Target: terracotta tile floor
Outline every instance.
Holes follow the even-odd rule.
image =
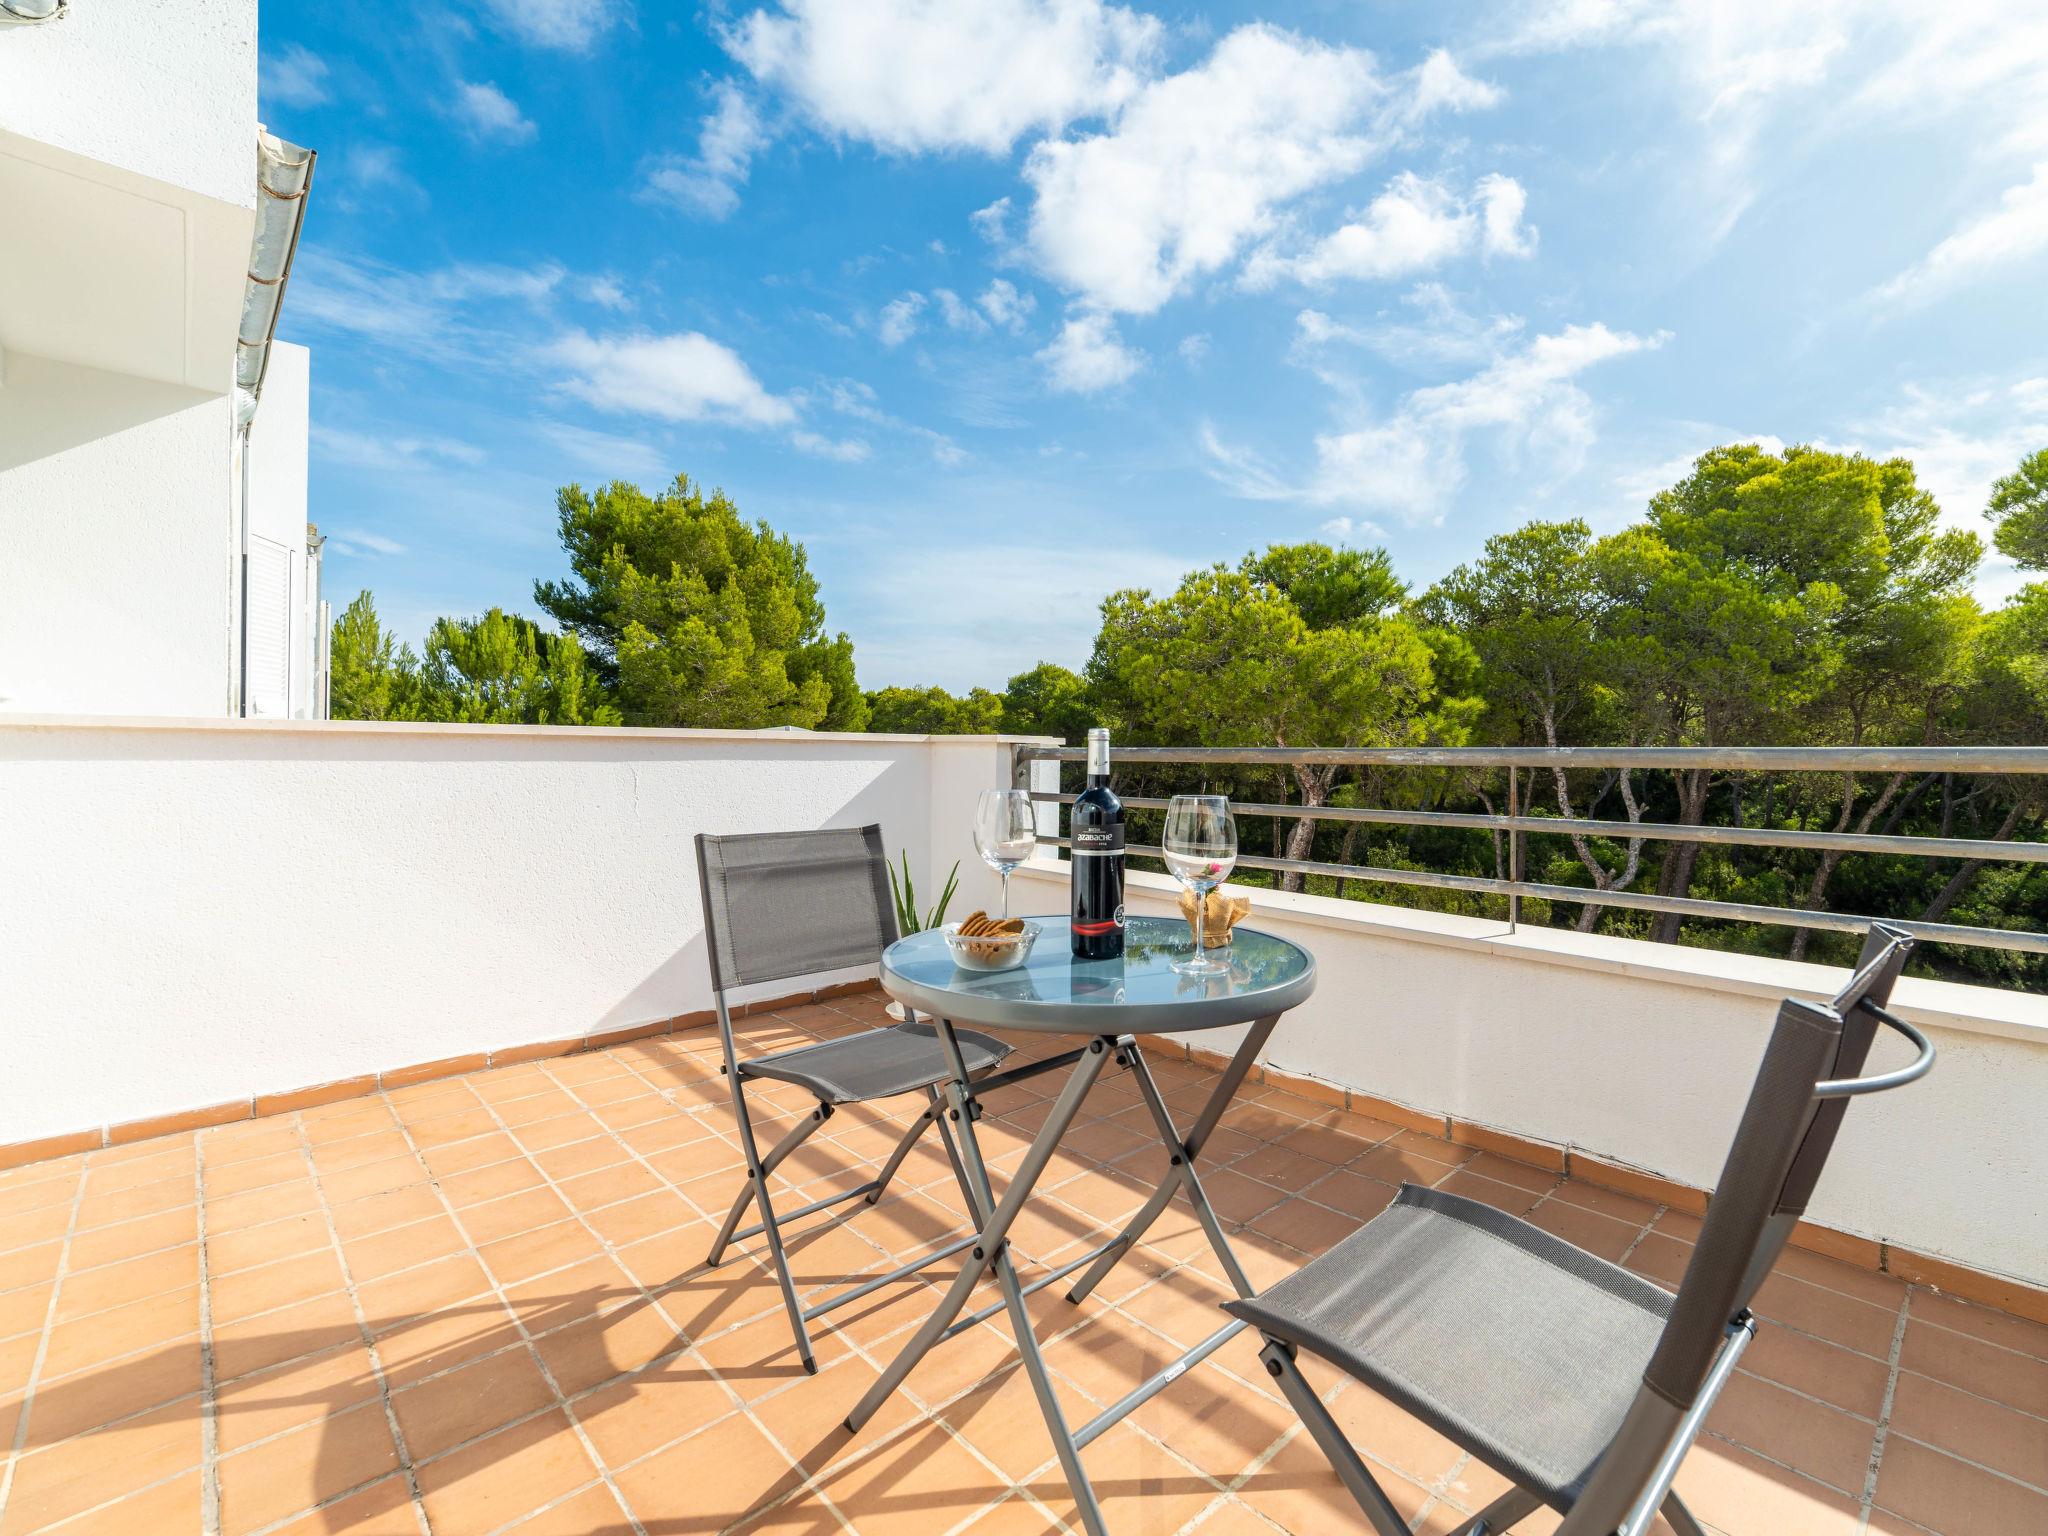
[[[699,1262],[740,1166],[709,1032],[477,1075],[0,1174],[0,1536],[31,1532],[712,1532],[734,1525],[814,1536],[1060,1529],[1073,1511],[1000,1316],[936,1351],[869,1430],[850,1443],[836,1422],[932,1303],[932,1281],[909,1281],[831,1315],[815,1380],[798,1371],[773,1282],[756,1254],[737,1253],[715,1272]],[[1698,1515],[1725,1534],[2048,1531],[2048,1329],[1796,1252],[1764,1291],[1765,1328],[1679,1481]],[[1230,1114],[1208,1183],[1255,1283],[1267,1283],[1380,1209],[1402,1177],[1487,1199],[1668,1284],[1679,1274],[1697,1223],[1651,1205],[1257,1087]],[[1085,1454],[1115,1533],[1312,1533],[1361,1527],[1320,1457],[1267,1387],[1250,1337],[1234,1340]],[[1184,1207],[1176,1207],[1088,1304],[1071,1306],[1054,1286],[1032,1300],[1071,1418],[1084,1417],[1218,1324],[1224,1282]],[[1141,1201],[1161,1161],[1127,1076],[1110,1074],[1014,1240],[1032,1269],[1082,1250]],[[1500,1489],[1492,1473],[1361,1387],[1318,1373],[1337,1413],[1420,1531],[1447,1532]],[[958,1199],[942,1155],[927,1143],[879,1206],[806,1231],[794,1246],[802,1286],[820,1295],[954,1229]],[[842,1111],[788,1166],[801,1201],[888,1149],[894,1122],[859,1106]],[[873,995],[743,1021],[756,1051],[869,1024],[880,1012]],[[995,1095],[983,1142],[999,1179],[1014,1167],[1058,1077]],[[1207,1091],[1206,1072],[1168,1061],[1155,1068],[1184,1124]],[[805,1101],[770,1090],[784,1116]]]

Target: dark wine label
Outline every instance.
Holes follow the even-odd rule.
[[[1125,849],[1125,831],[1122,822],[1107,826],[1080,826],[1073,829],[1071,851],[1077,855],[1122,854]]]

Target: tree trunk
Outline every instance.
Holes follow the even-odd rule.
[[[1338,859],[1339,863],[1349,865],[1355,862],[1357,840],[1364,823],[1353,821],[1347,823],[1343,836]],[[1349,881],[1339,878],[1336,888],[1336,895],[1339,900],[1346,898]]]
[[[1921,922],[1937,922],[1942,920],[1973,879],[1986,860],[1966,860],[1958,868],[1920,917]],[[2023,815],[2025,802],[2016,802],[1993,835],[1994,840],[2009,839],[2015,831]]]
[[[1293,772],[1305,806],[1319,807],[1327,804],[1337,770],[1334,765],[1295,765]],[[1285,858],[1304,861],[1312,856],[1317,822],[1308,816],[1293,820],[1287,837]],[[1303,887],[1304,878],[1299,871],[1283,871],[1280,889],[1299,892]]]
[[[1688,768],[1675,774],[1679,796],[1679,825],[1702,826],[1710,787],[1709,770]],[[1701,847],[1699,843],[1680,843],[1666,865],[1664,878],[1660,880],[1660,894],[1682,899],[1687,893]],[[1675,945],[1679,937],[1682,915],[1674,912],[1660,913],[1652,930],[1653,941]]]
[[[1832,874],[1846,855],[1839,849],[1824,852],[1803,904],[1809,910],[1824,910],[1826,889]],[[1893,776],[1884,790],[1860,819],[1855,829],[1859,834],[1868,832],[1876,817],[1883,813],[1903,784],[1905,775],[1901,773]],[[1856,775],[1845,775],[1842,806],[1833,829],[1837,834],[1847,830],[1856,792]],[[1804,960],[1813,930],[1801,928],[1795,931],[1790,957],[1795,960]]]

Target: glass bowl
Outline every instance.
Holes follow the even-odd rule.
[[[1022,965],[1028,959],[1039,931],[1037,925],[1027,923],[1020,934],[986,937],[964,937],[959,933],[960,923],[945,924],[942,934],[956,966],[964,970],[976,972],[1000,972]]]

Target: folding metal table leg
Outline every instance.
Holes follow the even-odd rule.
[[[1251,1298],[1256,1292],[1235,1256],[1195,1171],[1192,1153],[1176,1153],[1172,1161],[1179,1174],[1179,1186],[1186,1195],[1226,1275],[1241,1298]],[[1119,1044],[1127,1054],[1143,1100],[1163,1141],[1170,1146],[1184,1146],[1165,1102],[1134,1039],[1127,1038]]]
[[[1166,1149],[1173,1161],[1159,1187],[1118,1237],[1072,1289],[1067,1297],[1071,1303],[1084,1300],[1132,1246],[1143,1236],[1178,1191],[1186,1186],[1186,1175],[1234,1097],[1280,1019],[1276,1013],[1252,1023],[1184,1142],[1169,1140]]]
[[[1093,1536],[1106,1536],[1106,1528],[1090,1482],[1080,1459],[1080,1450],[1059,1403],[1038,1343],[1021,1284],[1006,1240],[990,1249],[994,1270],[1011,1319],[1015,1341],[1086,1530]],[[948,1090],[960,1115],[960,1150],[969,1178],[984,1202],[992,1203],[993,1196],[968,1108],[966,1090],[956,1082]]]
[[[855,1431],[862,1427],[957,1317],[993,1255],[999,1251],[1010,1228],[1109,1058],[1108,1040],[1098,1039],[1092,1043],[1068,1080],[981,1233],[979,1242],[933,1313],[893,1359],[845,1419],[847,1429]]]

